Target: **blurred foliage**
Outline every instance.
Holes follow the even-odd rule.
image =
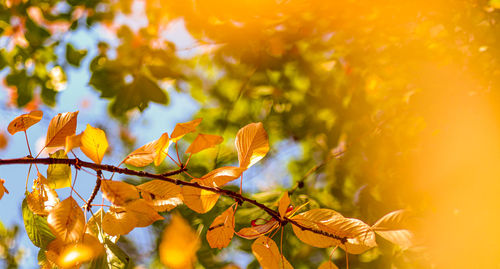
[[[3,268],[17,268],[20,263],[23,256],[23,251],[19,247],[16,241],[19,231],[19,229],[16,225],[11,228],[5,227],[1,221],[0,223],[0,265]]]
[[[167,81],[176,90],[189,94],[202,105],[196,116],[204,118],[204,132],[221,134],[230,139],[245,123],[262,121],[270,136],[272,146],[284,141],[300,146],[300,157],[288,163],[294,204],[309,201],[309,207],[327,207],[337,210],[346,216],[359,218],[370,224],[390,210],[405,208],[421,211],[429,210],[430,198],[422,194],[423,187],[414,174],[412,163],[421,152],[420,136],[437,131],[432,113],[446,111],[435,108],[452,96],[468,99],[477,96],[493,96],[496,101],[499,95],[491,90],[500,87],[500,42],[498,1],[469,0],[465,1],[382,1],[264,0],[242,1],[215,0],[171,1],[158,0],[130,1],[64,1],[8,0],[0,3],[0,69],[5,71],[5,83],[13,105],[30,109],[42,103],[52,107],[56,102],[57,93],[65,87],[68,64],[78,68],[90,50],[98,51],[90,63],[90,84],[102,97],[110,100],[110,114],[126,120],[127,111],[147,109],[149,102],[168,104]],[[429,268],[426,257],[419,252],[398,250],[391,245],[382,243],[380,247],[349,258],[350,268]],[[328,257],[329,252],[304,245],[294,237],[288,227],[284,250],[288,260],[297,268],[312,268]],[[78,30],[93,29],[99,26],[106,28],[119,41],[116,47],[102,41],[94,48],[81,48],[68,42],[67,36]],[[216,166],[233,163],[236,157],[228,144],[215,154],[192,159],[192,174],[201,175]],[[196,43],[188,57],[180,56],[181,51],[164,36],[170,24],[181,19]],[[208,214],[198,215],[185,209],[181,212],[195,226],[208,227],[214,218],[230,204],[230,200],[220,203]],[[227,264],[216,254],[228,252],[212,250],[205,240],[197,258],[206,268],[217,268]],[[124,23],[113,19],[119,14],[127,16],[138,6],[147,18],[147,26],[134,31]],[[237,227],[248,226],[249,220],[264,217],[251,208],[238,209]],[[279,192],[264,192],[254,196],[272,204],[278,196]],[[237,239],[231,246],[250,253],[250,241]],[[461,86],[456,77],[475,81],[469,87]],[[334,258],[339,267],[345,267],[345,258],[340,255]],[[273,154],[279,158],[280,150],[275,147]],[[257,268],[255,260],[248,268]]]

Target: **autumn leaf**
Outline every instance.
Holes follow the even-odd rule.
[[[202,119],[203,118],[199,118],[185,123],[178,123],[171,134],[170,139],[171,139],[173,143],[175,143],[179,140],[185,135],[187,134],[195,131],[197,126],[201,123]]]
[[[154,158],[154,164],[155,166],[159,166],[163,161],[166,157],[168,153],[168,149],[170,145],[172,142],[169,138],[168,133],[164,133],[157,141],[157,144],[155,148],[155,152],[156,154]]]
[[[280,215],[282,218],[286,215],[288,207],[289,207],[290,203],[290,199],[288,193],[289,192],[285,192],[281,198],[278,204],[278,211]]]
[[[36,246],[41,248],[45,248],[47,244],[51,241],[55,239],[55,236],[50,229],[48,224],[46,218],[38,215],[31,211],[25,198],[22,203],[22,215],[25,229],[28,236],[32,243]]]
[[[55,205],[59,203],[59,199],[57,194],[54,189],[49,186],[46,178],[42,174],[38,173],[38,178],[34,180],[32,190],[32,192],[28,193],[26,197],[27,204],[31,211],[39,215],[48,215]]]
[[[256,239],[252,245],[252,252],[263,269],[277,269],[282,268],[289,269],[293,268],[289,262],[288,262],[284,256],[282,256],[275,242],[270,238],[266,236],[262,236]]]
[[[89,261],[99,256],[104,253],[104,246],[100,243],[98,239],[91,235],[86,233],[81,241],[77,243],[74,243],[64,247],[61,252],[58,259],[58,264],[63,268],[70,268],[81,264]]]
[[[106,213],[104,212],[103,208],[100,208],[97,212],[93,214],[91,218],[87,221],[86,229],[86,233],[89,233],[99,239],[99,241],[103,242],[107,239],[115,243],[119,238],[119,236],[113,236],[106,234],[103,230],[102,220],[103,220]]]
[[[113,204],[119,206],[125,205],[127,202],[138,199],[140,198],[138,191],[136,187],[130,184],[121,181],[103,180],[101,182],[101,191],[104,197]]]
[[[98,128],[95,128],[88,124],[81,137],[81,144],[80,148],[83,153],[93,161],[98,164],[100,164],[108,147],[108,142],[105,135],[104,131]]]
[[[54,189],[69,187],[71,186],[71,179],[72,179],[70,166],[65,164],[50,164],[47,170],[47,181],[50,187]],[[64,151],[65,150],[59,150],[54,153],[49,155],[51,158],[66,159],[68,158]]]
[[[216,203],[220,195],[220,194],[206,190],[189,186],[182,186],[182,194],[185,204],[191,209],[197,212],[202,214],[207,212],[211,210]],[[203,186],[203,183],[198,179],[194,179],[190,182],[197,183]]]
[[[166,266],[173,269],[178,269],[191,268],[193,263],[196,259],[196,253],[200,246],[200,241],[199,236],[195,233],[187,222],[180,215],[173,214],[170,223],[163,232],[161,242],[159,246],[159,254],[161,262]]]
[[[77,135],[71,135],[66,137],[65,146],[65,155],[73,149],[81,146],[81,139],[83,132]]]
[[[76,242],[80,240],[84,233],[85,225],[85,221],[84,214],[82,210],[74,199],[71,196],[56,205],[49,214],[47,218],[47,221],[52,231],[56,236],[58,238],[65,242]]]
[[[152,180],[137,186],[137,187],[141,192],[142,197],[153,207],[156,211],[160,212],[173,209],[178,205],[183,203],[182,202],[181,187],[172,183],[160,180]]]
[[[323,223],[326,225],[327,223],[336,221],[343,218],[341,214],[333,210],[327,209],[313,209],[311,210],[297,215],[291,218],[301,225],[305,227],[310,228],[317,230],[322,230],[319,224]],[[340,244],[340,241],[330,237],[311,232],[312,231],[303,230],[295,225],[292,225],[293,230],[298,238],[303,242],[312,246],[320,248],[324,248]]]
[[[62,267],[59,263],[59,259],[60,255],[64,249],[65,243],[61,240],[62,239],[56,238],[49,243],[45,252],[46,259],[47,259],[50,265],[48,268],[58,267]]]
[[[326,261],[322,263],[318,268],[319,269],[338,269],[338,267],[331,261]]]
[[[110,207],[108,211],[104,214],[102,222],[102,228],[105,233],[111,236],[116,236],[123,235],[127,234],[134,229],[137,222],[136,216],[132,214],[127,214],[126,209],[121,207]]]
[[[208,229],[206,236],[207,240],[211,248],[217,248],[221,249],[228,246],[234,234],[234,211],[232,205],[220,215],[216,217],[212,224]]]
[[[76,130],[77,120],[78,111],[72,112],[60,113],[58,114],[50,121],[46,137],[45,147],[52,147],[65,146],[66,138],[67,136],[74,135]]]
[[[154,210],[158,212],[169,211],[178,206],[179,205],[183,204],[183,200],[181,194],[175,197],[169,197],[155,196],[155,195],[148,192],[142,191],[141,190],[141,195]]]
[[[0,198],[1,200],[4,194],[5,193],[9,194],[8,190],[6,189],[4,185],[5,181],[6,180],[0,179]]]
[[[235,144],[238,152],[239,166],[243,168],[249,168],[264,157],[269,150],[268,136],[261,122],[258,123],[252,123],[247,125],[239,130],[236,137]]]
[[[136,220],[135,227],[146,227],[158,220],[163,220],[164,218],[157,213],[144,199],[139,199],[130,202],[126,204],[125,209],[127,214],[133,214]]]
[[[26,131],[28,128],[37,123],[42,119],[43,113],[42,111],[38,110],[34,110],[27,114],[20,115],[10,122],[7,129],[10,134],[12,135],[20,131]]]
[[[154,140],[139,148],[130,153],[124,160],[124,163],[138,167],[144,167],[154,162],[157,167],[163,161],[167,154],[166,151],[170,145],[168,135],[169,134],[165,133],[157,140]]]
[[[202,134],[200,133],[191,144],[185,152],[186,154],[190,153],[191,154],[195,154],[201,151],[215,146],[221,143],[222,143],[223,139],[222,137],[218,135]]]
[[[271,232],[277,228],[279,227],[279,223],[276,219],[272,219],[263,224],[257,225],[251,227],[243,228],[238,232],[237,231],[237,235],[243,238],[250,239],[254,239]]]
[[[408,228],[410,215],[409,211],[405,210],[397,210],[387,214],[381,218],[372,226],[372,230],[374,231],[385,239],[404,248],[408,248],[414,245],[414,234]]]
[[[246,169],[238,167],[226,166],[228,167],[221,167],[214,170],[208,173],[199,179],[201,184],[207,186],[216,187],[220,187],[231,181],[236,179],[241,176],[242,172]]]

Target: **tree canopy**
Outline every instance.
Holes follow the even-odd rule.
[[[41,250],[37,260],[49,267],[64,253],[89,248],[92,268],[113,260],[122,267],[130,265],[209,268],[230,268],[236,264],[250,268],[318,268],[390,268],[489,268],[498,263],[499,241],[496,191],[500,189],[495,161],[499,159],[498,135],[500,71],[500,1],[492,0],[450,1],[301,1],[256,0],[252,1],[206,0],[180,1],[142,0],[43,1],[31,0],[7,0],[0,3],[0,74],[3,78],[3,110],[11,113],[1,121],[0,148],[12,147],[10,135],[20,136],[41,119],[43,147],[65,149],[40,157],[33,146],[20,156],[0,155],[0,162],[19,158],[29,171],[26,199],[18,208],[25,220],[31,220],[40,232],[26,231],[33,244]],[[196,104],[197,112],[184,122],[169,122],[175,129],[155,125],[162,133],[149,143],[140,144],[147,132],[129,122],[156,107],[170,107],[182,101],[175,96],[182,96]],[[70,112],[59,109],[61,95],[76,91],[69,84],[73,70],[80,70],[89,76],[76,82],[108,108],[99,112],[102,119],[77,118],[90,112],[88,105],[76,102]],[[18,264],[21,253],[13,242],[18,228],[0,226],[0,246],[8,250],[0,253],[9,267]],[[139,255],[133,239],[126,236],[133,228],[146,226],[155,236],[148,258]],[[93,170],[91,188],[80,200],[59,191],[70,187],[87,168]],[[0,203],[9,198],[8,187],[24,181],[1,176]],[[77,230],[66,231],[56,224],[66,216],[73,216]],[[93,207],[93,216],[83,214],[97,194],[96,205],[105,197],[108,208]],[[179,248],[189,254],[189,262],[172,260]],[[53,203],[51,208],[35,207],[31,200]],[[170,115],[153,115],[167,123]],[[84,227],[97,229],[84,235]],[[356,255],[346,255],[338,247]]]

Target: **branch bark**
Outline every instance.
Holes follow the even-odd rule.
[[[173,171],[161,174],[156,174],[143,171],[138,171],[125,168],[121,168],[113,165],[99,164],[83,161],[77,158],[71,159],[47,158],[38,158],[24,157],[26,158],[0,159],[0,165],[27,164],[43,164],[47,165],[54,164],[65,164],[73,166],[77,169],[84,167],[92,169],[96,171],[105,171],[128,175],[161,180],[182,186],[190,186],[196,188],[205,190],[229,197],[240,203],[247,202],[260,208],[276,220],[283,226],[290,223],[301,229],[339,240],[343,244],[347,241],[348,237],[342,237],[319,230],[304,226],[298,223],[294,220],[286,217],[282,218],[280,217],[279,212],[268,207],[261,203],[232,191],[215,187],[209,187],[193,182],[188,182],[168,177],[179,174],[187,170],[185,167]]]

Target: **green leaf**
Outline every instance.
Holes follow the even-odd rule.
[[[87,55],[87,50],[78,50],[74,48],[72,44],[68,43],[66,46],[66,58],[69,64],[73,65],[74,66],[79,67],[80,65],[81,60]]]
[[[69,165],[63,164],[52,164],[48,166],[47,175],[47,179],[50,187],[54,189],[69,187],[71,186],[71,169]],[[51,158],[66,159],[68,158],[64,151],[65,150],[59,150],[52,154],[49,154]]]
[[[48,225],[46,218],[37,215],[32,212],[29,208],[25,198],[22,203],[22,212],[25,228],[28,236],[34,245],[40,248],[45,248],[47,244],[55,238]]]
[[[133,265],[128,255],[115,244],[108,239],[106,239],[105,242],[105,247],[107,255],[107,260],[110,268],[124,269],[133,268]]]
[[[92,260],[91,261],[88,267],[88,268],[99,269],[107,269],[111,268],[108,266],[107,257],[106,255],[100,255],[100,256]],[[110,267],[112,268],[114,268],[115,267]]]

